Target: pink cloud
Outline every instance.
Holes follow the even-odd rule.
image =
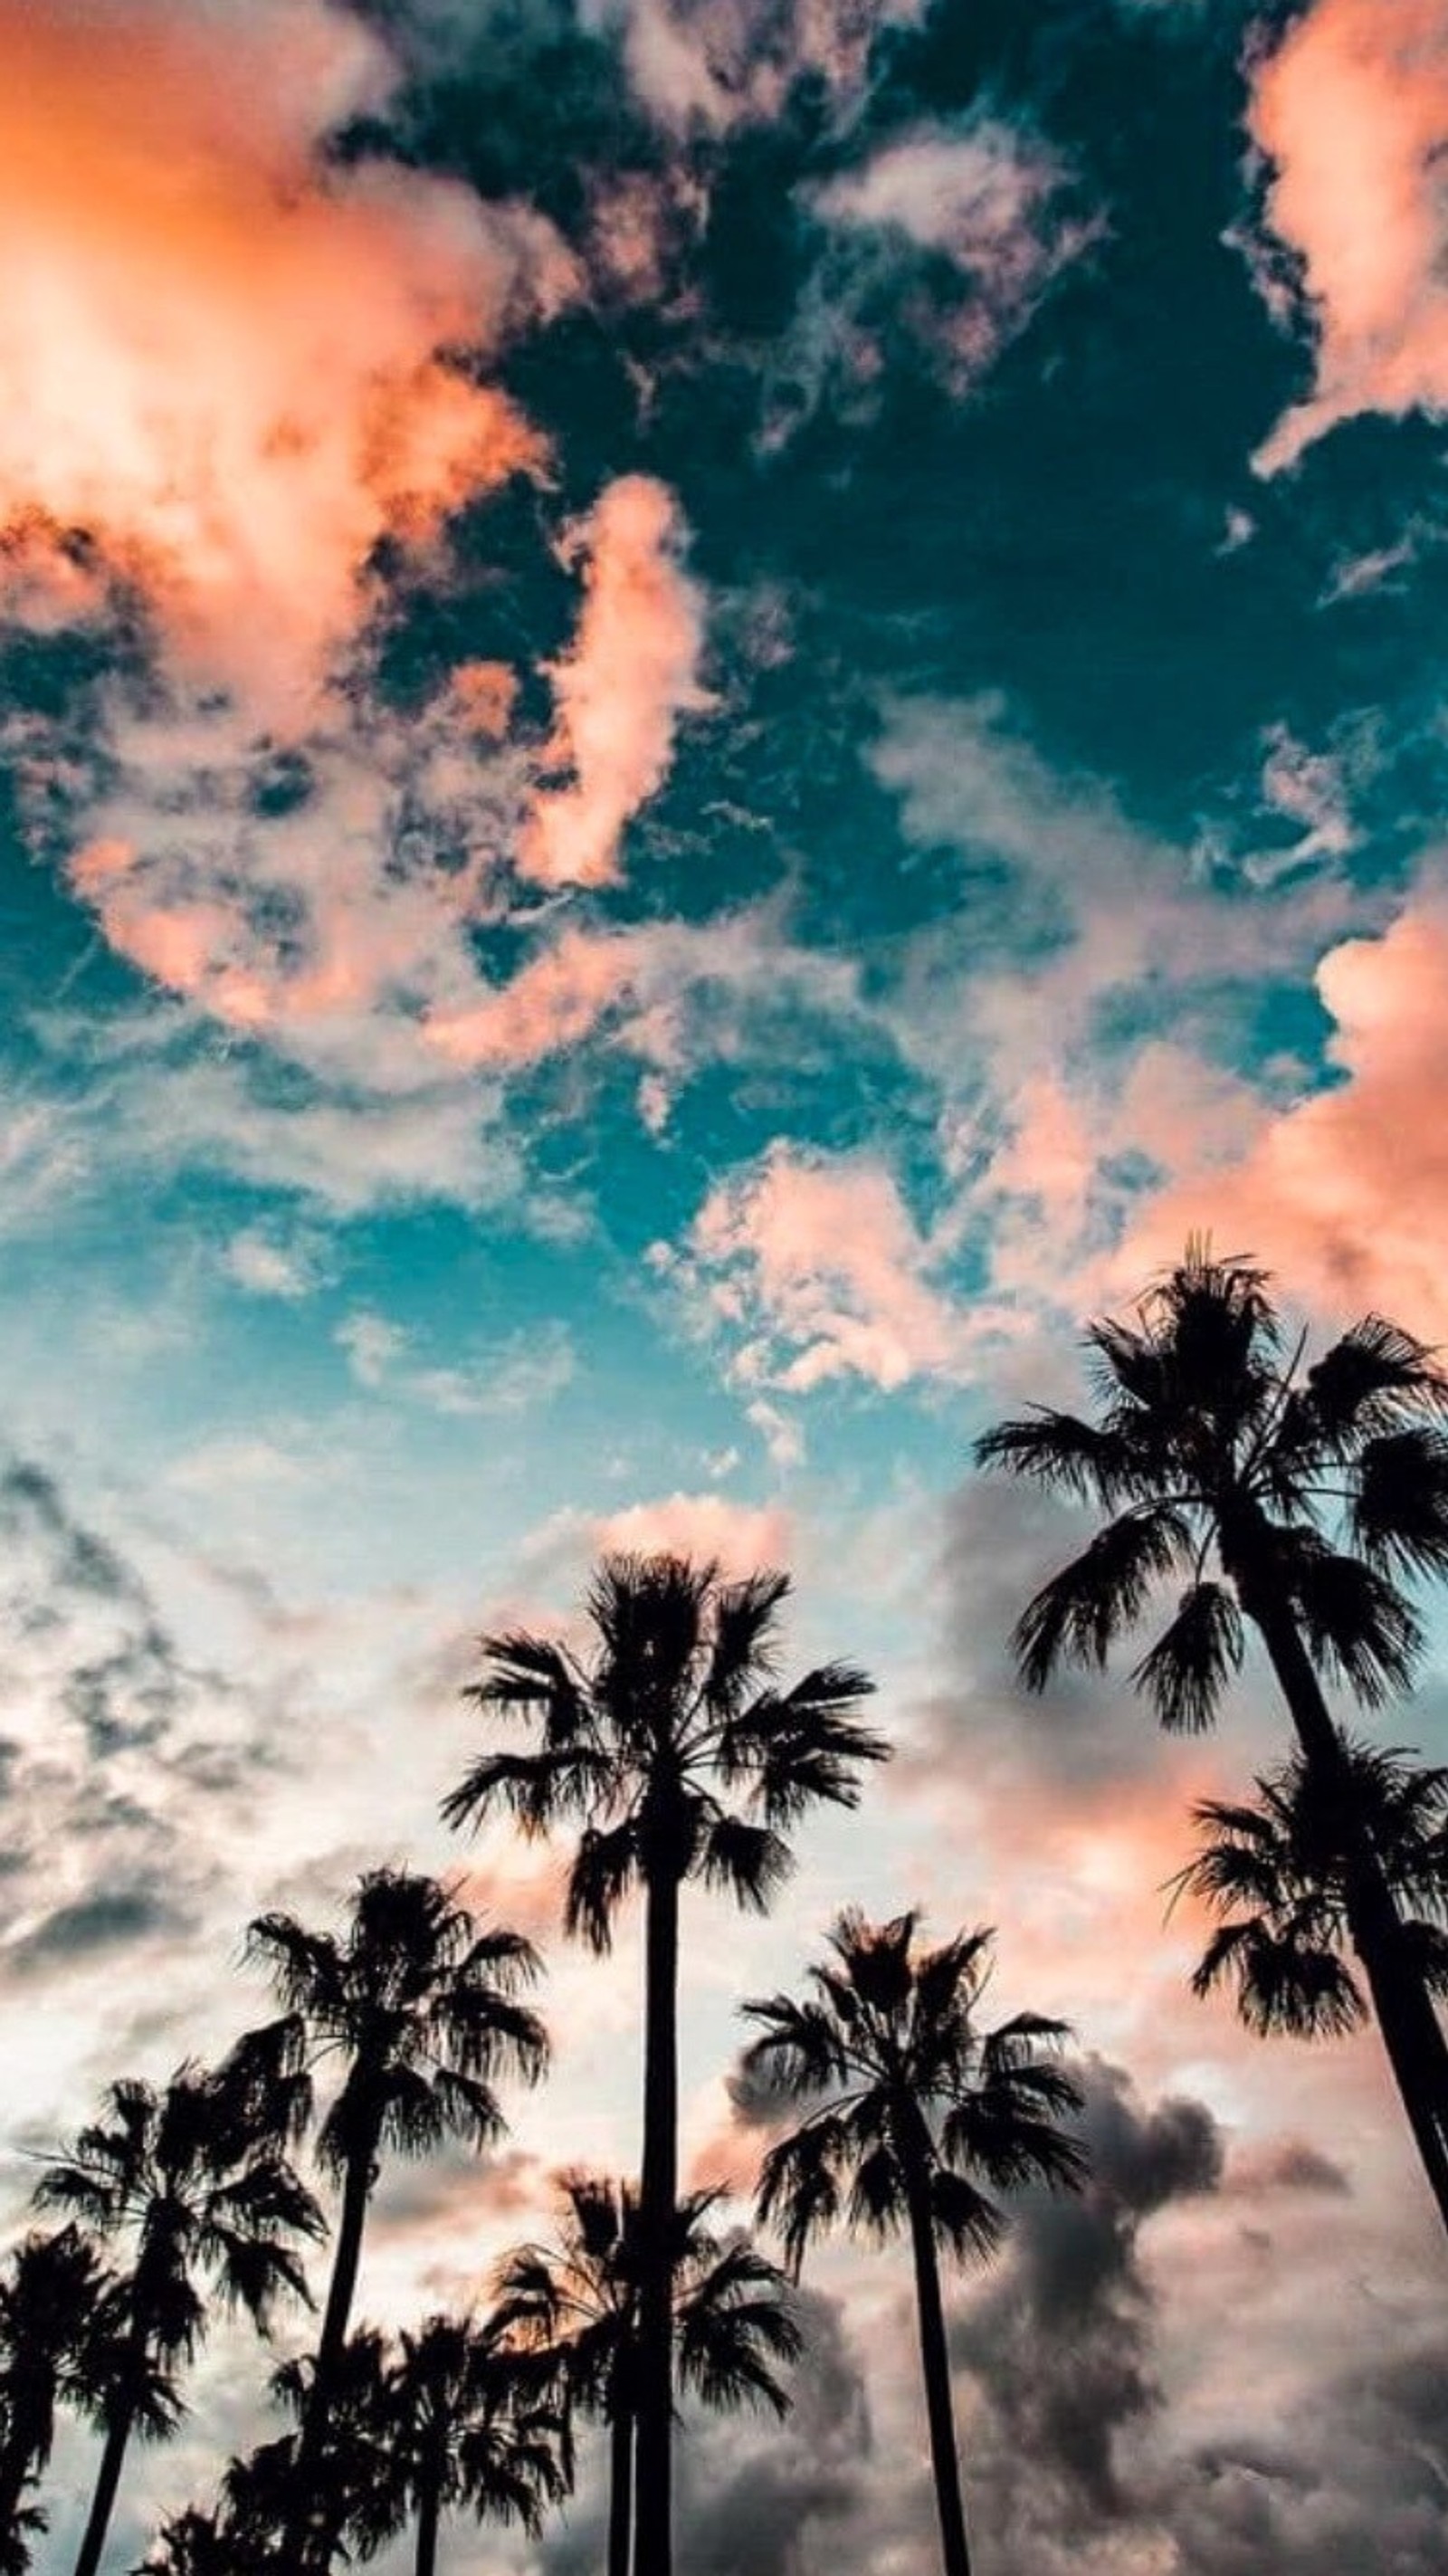
[[[1328,1052],[1344,1079],[1267,1119],[1240,1160],[1204,1178],[1181,1181],[1152,1202],[1132,1229],[1114,1267],[1137,1282],[1156,1262],[1176,1256],[1188,1232],[1208,1228],[1223,1249],[1249,1249],[1280,1272],[1285,1289],[1339,1315],[1345,1307],[1376,1307],[1430,1338],[1448,1338],[1448,1287],[1440,1248],[1448,1232],[1448,1134],[1442,1112],[1448,1093],[1448,898],[1435,892],[1419,896],[1380,936],[1346,941],[1328,952],[1316,973],[1318,992],[1337,1027]]]
[[[866,1156],[826,1159],[777,1143],[751,1171],[715,1186],[694,1220],[683,1255],[660,1253],[658,1263],[702,1292],[707,1312],[741,1336],[732,1373],[744,1383],[798,1394],[852,1375],[891,1391],[920,1376],[962,1373],[974,1328],[928,1276],[939,1253],[918,1230],[888,1169]]]
[[[585,595],[573,648],[551,667],[557,713],[547,758],[573,772],[573,784],[539,793],[523,840],[519,866],[533,880],[551,886],[609,884],[619,878],[618,845],[626,821],[660,787],[669,767],[678,717],[711,703],[697,676],[703,641],[703,597],[681,567],[682,525],[673,495],[653,478],[630,474],[608,486],[574,540],[586,552]]]
[[[640,956],[639,943],[627,934],[592,935],[569,928],[525,964],[511,980],[464,1009],[436,1014],[428,1023],[428,1037],[440,1055],[456,1066],[525,1066],[586,1039],[602,1019],[632,991]]]
[[[261,0],[245,13],[206,17],[171,0],[136,0],[99,12],[77,0],[0,0],[0,39],[8,74],[0,100],[0,220],[7,242],[7,290],[0,322],[0,373],[23,393],[0,413],[0,519],[87,526],[148,593],[185,664],[236,687],[274,716],[314,681],[328,653],[355,623],[367,554],[385,530],[421,542],[461,500],[517,469],[540,470],[545,447],[507,398],[441,357],[443,348],[489,346],[515,312],[552,308],[573,285],[569,258],[547,225],[520,207],[486,208],[462,185],[383,163],[323,166],[317,148],[340,119],[381,105],[393,75],[388,54],[354,17],[320,0]]]
[[[1295,463],[1307,447],[1339,422],[1365,412],[1448,414],[1448,211],[1441,184],[1442,154],[1448,142],[1448,6],[1434,0],[1320,0],[1255,68],[1249,121],[1253,141],[1274,167],[1265,210],[1271,231],[1303,261],[1305,289],[1317,327],[1316,381],[1311,396],[1286,412],[1254,460],[1268,474]]]

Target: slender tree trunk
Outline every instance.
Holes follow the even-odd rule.
[[[120,2482],[122,2468],[134,2420],[133,2401],[124,2399],[107,2427],[96,2485],[75,2565],[74,2576],[96,2576]]]
[[[415,2576],[435,2576],[440,2518],[440,2498],[436,2486],[427,2486],[422,2491],[418,2504]]]
[[[13,2536],[26,2484],[36,2463],[47,2447],[45,2425],[41,2408],[20,2396],[14,2400],[0,2456],[0,2542]]]
[[[971,2576],[954,2422],[950,2370],[937,2252],[925,2179],[918,2172],[907,2174],[908,2206],[916,2292],[918,2329],[944,2576]]]
[[[334,2258],[311,2387],[301,2425],[296,2466],[296,2498],[286,2534],[299,2576],[325,2576],[334,2546],[316,2489],[338,2370],[355,2296],[367,2211],[375,2173],[373,2146],[351,2157],[344,2173],[342,2200]]]
[[[629,2576],[633,2521],[634,2423],[628,2403],[619,2401],[610,2426],[610,2486],[607,2555],[607,2576]]]
[[[1420,1968],[1413,1957],[1381,1859],[1356,1810],[1349,1766],[1313,1665],[1294,1620],[1270,1579],[1237,1573],[1242,1606],[1259,1631],[1291,1714],[1309,1775],[1328,1791],[1346,1830],[1345,1891],[1349,1929],[1367,1980],[1380,2035],[1442,2223],[1448,2231],[1448,2046]]]
[[[677,2188],[677,1986],[679,1934],[679,1879],[667,1860],[648,1874],[646,1906],[644,2128],[639,2220],[641,2263],[636,2423],[637,2430],[634,2576],[672,2576],[673,2262]]]

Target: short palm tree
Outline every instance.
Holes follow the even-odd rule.
[[[632,2540],[636,2393],[640,2324],[637,2197],[626,2185],[574,2172],[560,2178],[564,2220],[557,2244],[523,2246],[504,2261],[498,2276],[498,2328],[544,2358],[557,2376],[569,2407],[605,2422],[609,2429],[610,2483],[607,2576],[628,2576]],[[789,2400],[774,2366],[797,2360],[803,2344],[782,2273],[740,2237],[722,2241],[704,2225],[720,2195],[703,2190],[685,2197],[677,2209],[674,2275],[675,2374],[678,2390],[721,2412],[756,2404],[783,2416]]]
[[[320,2213],[272,2134],[258,2128],[252,2092],[228,2076],[186,2065],[162,2089],[131,2079],[110,2086],[103,2111],[48,2168],[35,2195],[40,2205],[66,2210],[98,2237],[124,2250],[125,2262],[111,2294],[91,2403],[103,2424],[104,2442],[96,2486],[74,2576],[96,2576],[131,2434],[158,2437],[171,2432],[181,2411],[176,2373],[195,2356],[208,2328],[207,2284],[227,2307],[244,2309],[264,2335],[280,2300],[308,2296],[297,2243],[323,2233]]]
[[[507,2131],[495,2087],[500,2076],[536,2083],[547,2065],[548,2043],[540,2018],[518,1998],[539,1972],[537,1953],[520,1934],[505,1928],[482,1929],[452,1891],[432,1877],[384,1867],[362,1875],[342,1937],[307,1929],[286,1913],[266,1913],[248,1929],[249,1954],[269,1966],[283,2016],[240,2043],[233,2062],[263,2090],[290,2081],[294,2120],[304,2123],[310,2112],[313,2067],[335,2058],[340,2078],[317,2134],[318,2161],[341,2188],[340,2218],[321,2335],[302,2413],[297,2488],[302,2513],[326,2432],[356,2291],[368,2207],[385,2151],[420,2157],[457,2137],[485,2149]],[[325,2564],[320,2535],[308,2542],[298,2529],[291,2544],[301,2574]]]
[[[586,1661],[555,1640],[514,1632],[483,1639],[484,1671],[467,1695],[486,1713],[536,1729],[532,1750],[485,1750],[443,1806],[454,1825],[506,1811],[533,1837],[575,1821],[582,1827],[569,1875],[565,1927],[606,1952],[619,1905],[638,1887],[645,1905],[644,2105],[639,2215],[640,2339],[637,2372],[636,2576],[669,2576],[672,2565],[673,2263],[677,2193],[677,2016],[680,1892],[698,1879],[763,1912],[792,1862],[784,1832],[817,1802],[856,1804],[860,1766],[884,1758],[889,1747],[856,1714],[872,1684],[855,1666],[827,1663],[784,1689],[775,1683],[779,1609],[790,1587],[787,1575],[763,1571],[741,1582],[724,1582],[717,1566],[664,1555],[608,1557],[597,1572],[588,1604],[593,1649]]]
[[[386,2380],[385,2407],[397,2525],[410,2513],[416,2520],[415,2576],[435,2576],[441,2520],[446,2512],[469,2507],[479,2520],[511,2523],[536,2536],[548,2507],[562,2499],[571,2484],[566,2418],[548,2396],[540,2373],[504,2342],[495,2324],[434,2314],[413,2334],[404,2332]]]
[[[50,2463],[57,2405],[68,2401],[86,2409],[104,2372],[103,2338],[115,2286],[97,2246],[77,2227],[69,2224],[53,2234],[31,2233],[14,2250],[0,2289],[0,2549],[14,2541],[30,2509],[23,2502],[26,2489]]]
[[[1141,1619],[1159,1585],[1184,1585],[1170,1620],[1132,1676],[1169,1729],[1199,1729],[1211,1724],[1225,1686],[1242,1664],[1247,1626],[1256,1631],[1286,1702],[1307,1770],[1344,1816],[1343,1905],[1426,2173],[1448,2228],[1448,2054],[1427,1985],[1366,1823],[1356,1816],[1344,1744],[1324,1698],[1323,1680],[1339,1680],[1370,1707],[1408,1686],[1423,1639],[1404,1582],[1448,1571],[1448,1383],[1423,1343],[1375,1315],[1356,1324],[1308,1367],[1301,1337],[1288,1346],[1262,1270],[1195,1248],[1142,1298],[1131,1321],[1098,1320],[1086,1335],[1100,1404],[1095,1421],[1046,1407],[997,1426],[978,1443],[977,1457],[1099,1507],[1109,1516],[1085,1552],[1045,1584],[1022,1614],[1015,1640],[1026,1685],[1039,1690],[1064,1660],[1105,1667],[1112,1645]]]
[[[759,2030],[743,2061],[780,2095],[811,2106],[803,2122],[768,2149],[757,2195],[761,2220],[778,2225],[796,2275],[810,2240],[843,2221],[880,2237],[907,2230],[912,2250],[923,2379],[945,2576],[970,2576],[938,2255],[983,2259],[995,2252],[1006,2223],[993,2193],[1031,2183],[1075,2189],[1085,2178],[1084,2151],[1057,2122],[1081,2108],[1081,2092],[1052,2056],[1068,2033],[1065,2023],[1025,2013],[986,2031],[977,2018],[994,1935],[977,1930],[930,1950],[917,1945],[914,1912],[878,1926],[847,1910],[831,1930],[829,1962],[810,1970],[810,1992],[801,2002],[780,1994],[743,2007]]]
[[[133,2570],[133,2576],[250,2576],[251,2563],[223,2516],[188,2507],[164,2524],[143,2561]]]
[[[1191,1983],[1199,1996],[1228,1981],[1235,1986],[1241,2019],[1258,2035],[1337,2036],[1360,2027],[1368,2018],[1366,2001],[1345,1955],[1351,1948],[1347,1899],[1347,1822],[1332,1787],[1324,1789],[1299,1755],[1257,1779],[1254,1802],[1200,1801],[1192,1812],[1200,1837],[1198,1852],[1172,1882],[1173,1894],[1194,1894],[1219,1920]],[[1351,1786],[1351,1814],[1368,1826],[1429,1989],[1437,1998],[1448,1996],[1448,1767],[1419,1765],[1400,1752],[1349,1740],[1344,1747]]]

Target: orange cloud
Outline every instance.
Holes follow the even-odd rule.
[[[342,118],[382,103],[392,68],[379,42],[327,0],[261,0],[246,12],[204,17],[172,0],[134,0],[100,12],[78,0],[0,0],[0,221],[7,247],[0,372],[16,393],[0,410],[0,523],[44,514],[59,529],[82,524],[145,586],[186,666],[238,687],[275,722],[355,623],[367,557],[384,531],[423,540],[466,495],[544,459],[543,444],[502,393],[477,383],[439,353],[491,343],[514,308],[547,309],[571,290],[569,258],[547,225],[520,208],[486,208],[463,186],[385,163],[323,166],[317,147]]]
[[[747,1334],[733,1368],[741,1380],[799,1393],[852,1374],[890,1391],[925,1373],[958,1374],[965,1363],[972,1330],[965,1317],[932,1283],[928,1275],[938,1253],[918,1231],[889,1171],[865,1157],[828,1160],[776,1145],[753,1171],[714,1188],[695,1219],[683,1261],[660,1252],[654,1257],[661,1268],[677,1267],[703,1287],[714,1314]]]
[[[1434,0],[1319,0],[1256,70],[1249,119],[1253,139],[1275,168],[1266,204],[1270,228],[1304,263],[1304,283],[1319,332],[1313,395],[1286,413],[1254,460],[1264,474],[1290,465],[1336,423],[1366,411],[1398,415],[1420,408],[1440,417],[1448,412],[1448,215],[1441,182],[1443,152],[1448,143],[1448,5]]]
[[[528,1065],[586,1038],[608,1011],[630,992],[638,953],[637,943],[627,935],[593,936],[569,929],[520,969],[513,979],[465,1009],[434,1014],[426,1034],[441,1056],[457,1067]]]
[[[677,718],[711,703],[697,676],[703,638],[703,599],[678,562],[683,526],[668,488],[649,477],[630,474],[607,487],[575,541],[588,551],[584,601],[573,649],[551,668],[558,716],[546,758],[573,771],[573,784],[539,794],[521,847],[522,873],[547,886],[599,886],[618,880],[618,842],[628,818],[661,786],[671,757]]]
[[[1346,1079],[1270,1118],[1237,1166],[1173,1188],[1152,1203],[1120,1254],[1116,1269],[1136,1281],[1160,1261],[1177,1256],[1188,1232],[1208,1228],[1221,1248],[1251,1250],[1280,1272],[1288,1290],[1334,1311],[1375,1306],[1430,1338],[1448,1338],[1448,1286],[1440,1250],[1448,1230],[1448,1132],[1442,1112],[1448,1093],[1448,898],[1429,894],[1404,910],[1380,937],[1349,940],[1329,952],[1317,970],[1317,989],[1337,1028],[1328,1052]]]

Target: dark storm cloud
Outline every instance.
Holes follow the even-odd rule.
[[[981,2470],[993,2520],[1014,2533],[1053,2523],[1062,2534],[1084,2520],[1110,2520],[1127,2510],[1118,2460],[1119,2438],[1162,2404],[1153,2364],[1154,2297],[1137,2250],[1142,2223],[1170,2202],[1217,2191],[1224,2166],[1221,2134],[1207,2106],[1188,2098],[1169,2098],[1148,2110],[1123,2071],[1093,2058],[1082,2071],[1086,2102],[1081,2129],[1091,2162],[1090,2180],[1081,2195],[1026,2194],[1017,2206],[1007,2266],[999,2282],[965,2313],[954,2334],[954,2353],[986,2395],[997,2440]]]
[[[694,2576],[795,2576],[848,2543],[877,2479],[872,2426],[859,2358],[849,2342],[839,2302],[803,2289],[795,2295],[807,2350],[793,2378],[793,2408],[782,2429],[770,2419],[741,2418],[724,2425],[693,2421],[680,2449],[679,2564]]]
[[[56,1909],[32,1932],[8,1950],[6,1964],[11,1975],[24,1976],[45,1969],[89,1961],[101,1954],[186,1930],[192,1919],[161,1886],[142,1883],[130,1886],[111,1886]]]

